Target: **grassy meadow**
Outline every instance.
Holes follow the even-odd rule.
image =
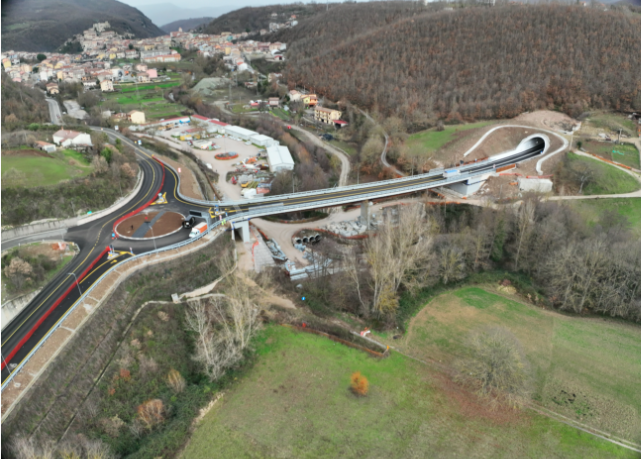
[[[179,104],[170,102],[163,97],[165,89],[177,86],[181,84],[181,80],[173,77],[171,81],[159,83],[153,83],[141,85],[123,85],[119,87],[120,91],[103,95],[108,99],[116,102],[120,105],[119,109],[125,112],[136,109],[144,111],[149,120],[179,116],[185,107]]]
[[[569,200],[565,204],[571,207],[580,213],[585,218],[589,225],[594,225],[601,222],[604,210],[615,210],[621,215],[625,217],[629,223],[629,228],[641,237],[641,198],[612,198],[610,199]]]
[[[81,177],[89,174],[92,168],[82,154],[73,150],[60,150],[50,155],[45,154],[32,155],[28,153],[1,157],[1,172],[4,180],[5,173],[12,168],[23,174],[8,180],[3,186],[22,186],[26,187],[55,185],[65,180]]]
[[[639,152],[633,144],[623,144],[615,145],[611,143],[601,142],[591,140],[583,142],[583,149],[588,152],[604,157],[606,159],[620,163],[637,169],[641,168]]]
[[[628,193],[638,190],[640,187],[639,181],[626,172],[613,166],[598,160],[578,155],[569,151],[568,156],[570,162],[583,162],[589,164],[595,171],[593,179],[583,187],[583,195],[617,194]]]
[[[457,139],[460,133],[473,129],[483,127],[491,124],[490,120],[468,124],[445,126],[444,130],[440,132],[433,128],[410,135],[407,140],[406,144],[411,154],[430,154],[435,152],[450,142]]]
[[[530,411],[490,411],[476,396],[465,392],[432,367],[394,352],[388,358],[380,360],[359,351],[318,336],[299,332],[277,325],[269,325],[255,341],[257,358],[253,367],[228,390],[199,423],[180,458],[294,457],[298,458],[407,457],[458,457],[475,458],[556,457],[561,458],[636,457],[628,451]],[[358,397],[349,391],[350,375],[358,370],[370,381],[368,396]]]
[[[597,128],[610,130],[613,133],[618,132],[621,128],[629,135],[634,135],[636,132],[636,126],[634,121],[620,114],[604,112],[592,115],[587,119],[587,124]]]
[[[641,327],[612,319],[571,317],[517,301],[478,287],[466,287],[439,296],[433,300],[413,318],[405,336],[393,343],[398,348],[419,359],[430,359],[449,365],[466,355],[465,339],[471,331],[488,326],[501,326],[510,330],[521,343],[531,366],[533,400],[551,410],[632,441],[638,441],[641,434],[641,393],[638,389],[638,383],[641,379]]]

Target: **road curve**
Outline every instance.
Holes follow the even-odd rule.
[[[7,324],[3,331],[1,348],[2,358],[2,379],[3,383],[10,374],[30,353],[77,299],[80,295],[78,288],[71,289],[75,284],[76,277],[81,277],[89,267],[93,266],[102,258],[105,247],[111,243],[112,225],[121,216],[133,211],[148,202],[154,197],[163,179],[163,166],[148,156],[137,151],[140,166],[144,172],[143,184],[140,190],[129,204],[111,214],[86,224],[72,228],[65,234],[65,240],[75,242],[80,248],[79,254],[65,267],[64,271],[55,276],[29,304]],[[84,282],[90,282],[92,278],[87,281],[80,281],[80,291]]]
[[[314,144],[323,148],[336,157],[341,161],[341,171],[338,184],[339,187],[343,187],[347,185],[350,169],[350,162],[349,158],[345,153],[328,143],[321,141],[319,137],[308,131],[295,125],[288,125],[283,122],[292,129],[302,133]]]

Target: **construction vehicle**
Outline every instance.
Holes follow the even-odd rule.
[[[204,223],[200,223],[194,227],[191,231],[189,235],[190,238],[194,238],[199,236],[204,233],[207,229],[207,223],[203,222]]]

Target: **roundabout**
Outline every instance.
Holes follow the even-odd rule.
[[[182,223],[185,217],[180,213],[168,211],[149,211],[140,213],[124,220],[115,229],[117,236],[124,239],[139,240],[148,240],[166,236],[173,234],[182,229]]]

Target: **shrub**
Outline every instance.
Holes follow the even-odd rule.
[[[145,402],[138,406],[137,410],[138,418],[145,427],[150,430],[155,426],[163,422],[165,418],[165,409],[162,400],[158,399],[153,399]]]
[[[354,394],[361,396],[367,395],[369,388],[369,383],[366,377],[359,372],[356,372],[351,375],[351,389]]]
[[[484,395],[497,395],[503,397],[511,404],[517,406],[523,404],[529,395],[529,380],[528,363],[521,346],[516,337],[506,329],[502,327],[488,327],[488,328],[471,332],[467,343],[470,354],[469,358],[458,361],[456,365],[460,373],[459,379],[468,380],[478,387],[480,393]]]
[[[167,382],[170,387],[177,393],[183,392],[186,386],[186,382],[180,372],[174,369],[171,369],[167,377]]]

